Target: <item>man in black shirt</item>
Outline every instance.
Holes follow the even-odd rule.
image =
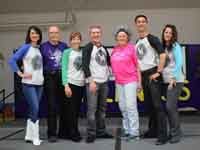
[[[145,104],[145,111],[148,112],[149,118],[149,127],[148,131],[144,134],[144,138],[150,138],[157,137],[156,145],[162,145],[166,143],[167,141],[167,133],[166,118],[164,108],[162,107],[161,98],[161,86],[162,78],[161,73],[163,69],[165,62],[166,55],[164,50],[160,41],[156,36],[152,35],[148,32],[148,18],[144,15],[139,15],[135,17],[135,23],[138,33],[139,37],[136,44],[138,59],[139,57],[139,63],[142,74],[142,84],[144,92]]]

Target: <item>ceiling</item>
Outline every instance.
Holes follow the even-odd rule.
[[[147,9],[168,8],[200,8],[200,0],[0,0],[0,13],[22,13],[29,12],[27,13],[34,12],[51,12],[64,11],[70,8],[73,8],[77,10],[114,10],[118,9],[122,10],[131,9]]]

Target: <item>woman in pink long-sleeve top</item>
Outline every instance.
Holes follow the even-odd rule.
[[[119,100],[119,105],[123,118],[123,127],[122,138],[128,140],[135,139],[133,140],[139,139],[139,123],[137,105],[137,97],[136,99],[137,93],[137,88],[140,87],[141,83],[140,71],[139,70],[136,52],[135,47],[133,44],[129,43],[130,36],[129,32],[125,29],[124,28],[120,28],[116,33],[115,38],[117,43],[115,47],[113,48],[111,56],[111,64],[113,73],[115,78],[116,86],[116,91],[118,92]]]

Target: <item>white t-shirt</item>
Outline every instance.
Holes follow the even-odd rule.
[[[136,48],[139,61],[138,60],[141,70],[141,71],[145,71],[155,67],[158,66],[159,62],[159,54],[164,52],[162,45],[157,37],[150,34],[144,38],[138,40],[136,44]]]
[[[69,57],[68,72],[68,82],[75,85],[80,86],[84,86],[85,82],[84,74],[82,68],[82,51],[71,50]]]
[[[107,55],[106,50],[102,47],[97,48],[94,44],[91,56],[90,65],[89,67],[91,72],[91,75],[94,81],[98,83],[102,83],[107,81],[109,76],[109,69],[107,65]]]
[[[22,81],[22,83],[37,85],[42,85],[44,81],[43,72],[43,68],[42,57],[39,49],[35,47],[33,47],[31,46],[28,50],[26,54],[23,59],[23,65],[25,74],[26,73],[28,73],[32,75],[32,78],[31,79],[27,79],[23,78]]]

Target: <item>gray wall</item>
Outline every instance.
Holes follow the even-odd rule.
[[[134,42],[136,39],[136,34],[135,29],[133,25],[133,18],[138,14],[143,13],[147,15],[150,19],[150,31],[157,36],[161,36],[161,31],[164,25],[168,23],[176,24],[179,32],[179,38],[181,43],[200,43],[200,34],[199,30],[200,24],[200,18],[199,16],[200,12],[200,8],[186,8],[184,9],[160,9],[138,10],[126,10],[106,10],[102,11],[100,10],[96,11],[92,10],[88,11],[82,11],[76,12],[77,22],[74,26],[66,29],[62,31],[62,39],[66,41],[70,32],[76,30],[80,31],[83,35],[84,41],[85,44],[88,40],[88,26],[92,24],[98,24],[102,25],[103,29],[103,40],[105,45],[113,45],[114,43],[113,32],[118,25],[122,25],[127,24],[130,28],[132,32],[132,41]],[[0,14],[0,24],[11,22],[19,23],[19,21],[32,22],[39,22],[43,20],[55,20],[60,21],[64,19],[64,12],[53,13],[49,12],[49,13],[10,14]],[[26,30],[18,30],[13,28],[12,30],[6,31],[0,31],[0,51],[4,53],[7,62],[8,57],[12,54],[12,50],[22,44],[24,40]],[[0,69],[0,89],[5,88],[9,92],[13,90],[13,75],[7,65],[6,65],[4,69]],[[45,29],[44,32],[44,40],[48,39],[47,38],[47,34]]]

